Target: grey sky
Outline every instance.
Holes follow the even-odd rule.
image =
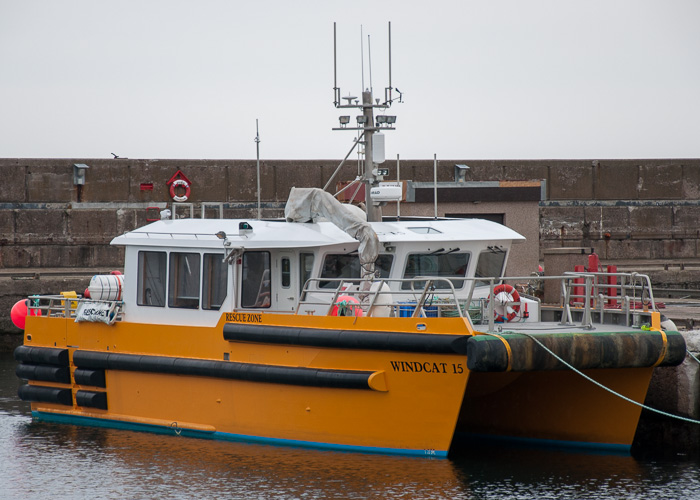
[[[700,158],[700,4],[697,0],[637,1],[596,0],[418,1],[212,1],[123,0],[116,2],[85,0],[44,1],[0,0],[0,157],[111,157],[110,152],[133,158],[255,158],[255,118],[260,119],[261,158],[343,158],[352,143],[353,133],[331,131],[341,113],[333,108],[333,21],[338,25],[339,84],[343,95],[361,93],[360,24],[372,42],[372,86],[379,97],[387,84],[387,21],[392,21],[393,85],[403,91],[405,103],[393,106],[390,113],[398,116],[397,131],[387,133],[387,156],[409,158],[569,158]]]

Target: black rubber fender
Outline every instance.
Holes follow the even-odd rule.
[[[71,389],[67,389],[32,385],[21,385],[18,390],[18,395],[21,400],[25,401],[51,403],[59,404],[68,406],[72,406],[72,394]]]
[[[14,357],[17,361],[35,364],[40,364],[60,366],[69,366],[69,354],[68,349],[62,348],[54,348],[30,346],[21,345],[16,348],[14,352]]]
[[[69,366],[38,365],[26,363],[21,363],[17,365],[15,372],[18,378],[37,381],[44,381],[70,384],[71,382]]]
[[[664,349],[663,334],[655,331],[642,331],[638,332],[611,333],[599,332],[576,333],[572,332],[562,333],[532,334],[532,336],[565,361],[577,369],[650,367],[655,366],[675,366],[683,362],[686,348],[685,341],[679,332],[665,332],[667,340],[666,349],[661,362],[657,365]],[[549,353],[528,336],[515,333],[505,333],[496,335],[476,335],[467,341],[467,366],[473,372],[501,372],[509,370],[516,372],[547,370],[560,370],[568,368]],[[510,361],[506,341],[512,354]]]

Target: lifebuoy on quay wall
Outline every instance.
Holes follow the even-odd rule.
[[[178,170],[166,183],[169,187],[169,194],[173,201],[179,203],[187,201],[189,199],[191,192],[191,186],[192,182],[183,174],[181,170]]]
[[[172,199],[176,202],[186,202],[190,195],[191,189],[189,183],[184,179],[176,179],[171,183],[170,188],[170,195]],[[180,186],[184,187],[184,195],[178,195],[176,189],[176,188]]]

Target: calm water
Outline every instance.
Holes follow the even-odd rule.
[[[617,499],[700,498],[700,461],[678,456],[661,459],[559,452],[527,449],[497,449],[441,460],[379,456],[209,441],[132,432],[31,422],[29,405],[18,400],[16,394],[19,381],[14,375],[15,363],[10,354],[0,354],[0,499],[220,499],[224,498],[291,499],[337,498],[464,499],[555,499],[566,498]]]

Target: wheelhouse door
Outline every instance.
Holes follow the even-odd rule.
[[[293,311],[296,305],[298,293],[295,283],[297,283],[297,267],[295,258],[293,253],[289,252],[280,252],[275,259],[275,271],[273,291],[278,310],[283,311]]]

